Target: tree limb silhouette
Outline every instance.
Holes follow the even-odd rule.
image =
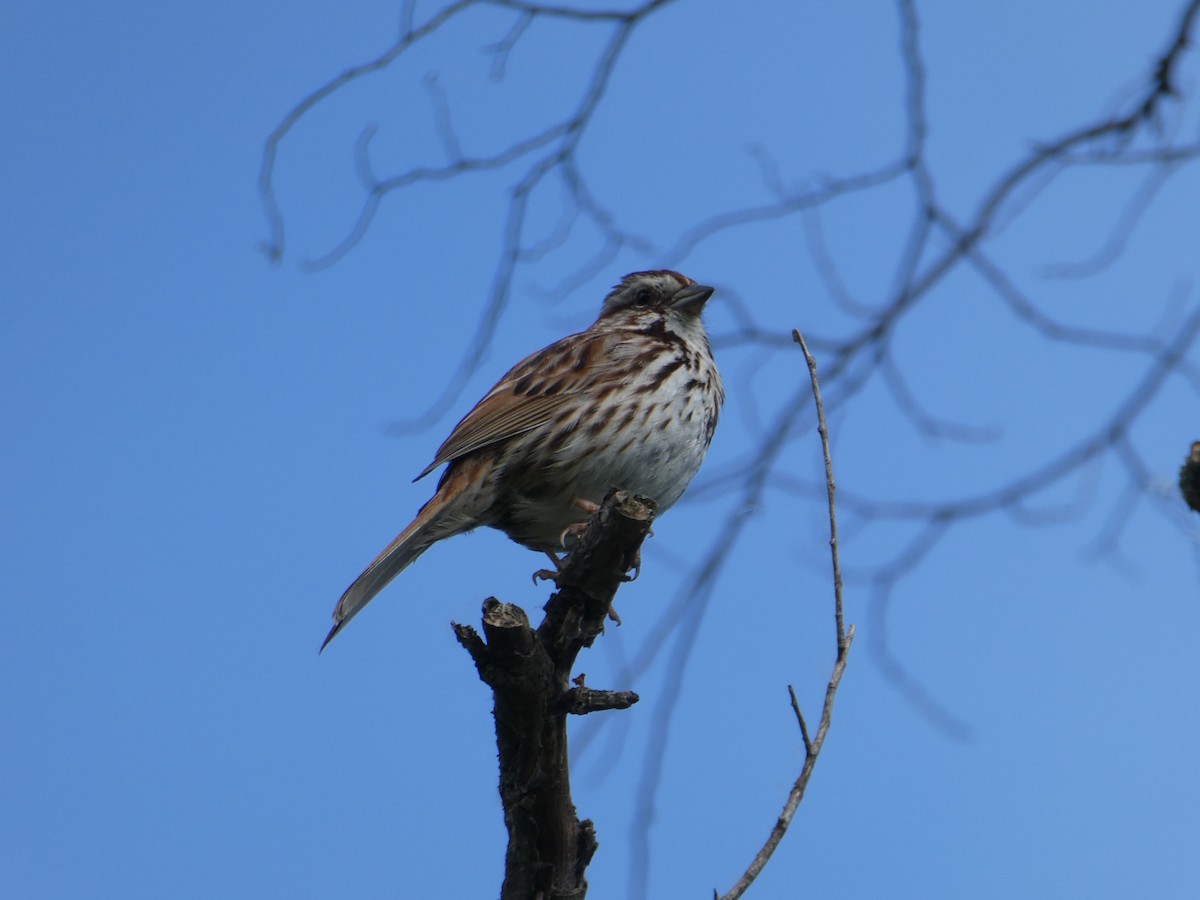
[[[649,531],[655,508],[652,501],[617,490],[609,494],[556,577],[558,588],[545,606],[545,618],[535,631],[521,608],[490,598],[483,605],[483,638],[469,626],[453,624],[456,637],[473,658],[481,679],[492,688],[500,772],[500,792],[509,839],[502,896],[506,900],[583,898],[588,888],[584,873],[598,846],[591,820],[579,821],[571,796],[566,716],[629,707],[639,699],[635,693],[600,691],[586,687],[581,676],[571,688],[570,677],[578,653],[602,633],[617,589],[637,562],[641,545]]]

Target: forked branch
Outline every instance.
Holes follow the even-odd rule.
[[[578,653],[601,633],[617,590],[636,563],[656,509],[652,501],[619,490],[610,493],[556,577],[558,588],[545,606],[545,619],[535,631],[521,608],[490,598],[483,605],[483,638],[470,626],[453,624],[456,637],[473,658],[482,680],[492,688],[500,770],[500,791],[509,838],[502,899],[578,900],[586,895],[585,870],[598,846],[591,820],[579,820],[571,798],[566,715],[627,708],[639,700],[633,692],[605,692],[586,687],[581,676],[571,685],[570,675]]]
[[[828,430],[818,378],[816,362],[799,331],[793,329],[792,336],[803,352],[807,363],[817,414],[818,427],[824,459],[830,528],[830,546],[832,566],[836,639],[836,654],[833,670],[827,687],[821,716],[815,736],[811,736],[793,687],[788,686],[791,705],[797,719],[805,749],[803,766],[789,793],[783,809],[767,839],[737,883],[724,896],[714,891],[716,900],[735,900],[742,897],[769,861],[788,829],[802,800],[831,724],[835,698],[841,682],[854,634],[854,626],[845,627],[842,594],[842,579],[839,559],[836,511],[836,488],[828,437]]]

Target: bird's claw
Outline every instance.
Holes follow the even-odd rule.
[[[535,586],[541,581],[552,581],[557,585],[558,579],[561,573],[559,571],[547,569],[539,569],[532,574],[532,579]]]
[[[551,551],[544,551],[546,555],[554,566],[554,569],[541,569],[534,572],[532,577],[535,586],[541,581],[546,580],[552,581],[557,585],[558,578],[561,573],[563,566],[563,561]]]
[[[635,581],[640,575],[641,564],[640,547],[636,552],[632,561],[629,567],[621,577],[622,582],[627,583]],[[627,574],[632,569],[633,575]]]
[[[567,547],[568,538],[575,539],[586,531],[589,523],[585,522],[574,523],[568,526],[561,534],[559,540],[559,544],[564,547]]]

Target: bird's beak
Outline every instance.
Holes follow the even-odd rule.
[[[670,304],[670,308],[694,315],[699,315],[705,304],[715,291],[714,287],[697,284],[682,288],[673,295]]]

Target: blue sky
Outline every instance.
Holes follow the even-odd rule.
[[[671,679],[673,641],[633,686],[619,680],[741,501],[715,485],[740,467],[806,374],[799,355],[732,343],[736,300],[768,331],[836,340],[860,325],[832,300],[797,216],[720,232],[676,260],[670,251],[699,220],[771,197],[756,146],[792,188],[883,165],[904,145],[897,16],[892,4],[672,4],[638,29],[578,153],[591,193],[652,246],[628,248],[570,292],[555,290],[597,252],[597,234],[581,223],[552,253],[523,262],[487,357],[427,430],[397,430],[438,398],[469,345],[495,273],[506,194],[520,166],[390,195],[363,240],[333,266],[310,267],[348,234],[362,203],[353,145],[368,124],[377,173],[443,160],[427,78],[435,72],[464,152],[484,153],[572,105],[601,39],[583,26],[537,21],[513,49],[502,82],[487,77],[512,13],[478,8],[385,71],[317,106],[281,144],[275,178],[288,238],[277,267],[260,250],[271,237],[256,189],[264,139],[304,94],[388,47],[399,28],[396,4],[70,4],[10,0],[0,12],[1,379],[0,585],[9,631],[1,659],[0,879],[11,897],[491,896],[498,890],[504,851],[489,697],[447,625],[474,621],[489,594],[537,610],[546,595],[528,577],[544,561],[489,531],[433,548],[317,657],[336,597],[428,498],[433,482],[411,483],[458,417],[516,359],[593,320],[603,293],[622,273],[665,263],[720,289],[707,314],[730,392],[724,421],[693,492],[656,525],[641,578],[619,595],[622,620],[580,663],[590,686],[638,689],[638,707],[576,728],[575,803],[599,831],[591,897],[628,897],[648,745],[673,703],[650,837],[649,897],[707,896],[734,883],[773,823],[803,756],[785,685],[815,721],[834,651],[822,499],[788,489],[820,476],[815,432],[797,433],[715,586],[678,688]],[[1121,507],[1126,474],[1112,453],[1028,501],[1027,512],[1070,506],[1072,514],[1035,527],[1011,511],[961,521],[892,591],[884,622],[869,577],[916,534],[912,524],[844,516],[847,616],[859,629],[829,741],[795,825],[751,896],[1194,897],[1200,889],[1197,526],[1169,490],[1198,427],[1195,384],[1171,377],[1129,432],[1153,485],[1136,508]],[[917,432],[878,377],[832,410],[835,462],[845,495],[888,502],[976,496],[1031,470],[1100,427],[1145,376],[1146,357],[1048,342],[1015,319],[975,273],[960,267],[898,325],[891,353],[926,410],[987,436],[969,444]],[[1176,3],[921,5],[930,159],[941,201],[964,221],[999,174],[1043,141],[1128,103],[1180,14]],[[1089,279],[1050,278],[1046,267],[1089,259],[1107,241],[1145,170],[1091,168],[1068,171],[1014,208],[988,251],[1049,316],[1077,325],[1167,336],[1197,307],[1197,166],[1180,168],[1154,197],[1119,260]],[[911,189],[894,183],[822,210],[822,234],[849,293],[869,304],[886,297],[911,213]],[[882,647],[957,725],[948,731],[895,685]],[[563,196],[550,185],[530,202],[531,240],[554,230]],[[1198,133],[1195,102],[1174,106],[1163,127],[1186,143]],[[1180,85],[1193,96],[1200,70],[1190,56]],[[1102,542],[1117,509],[1119,550]]]

